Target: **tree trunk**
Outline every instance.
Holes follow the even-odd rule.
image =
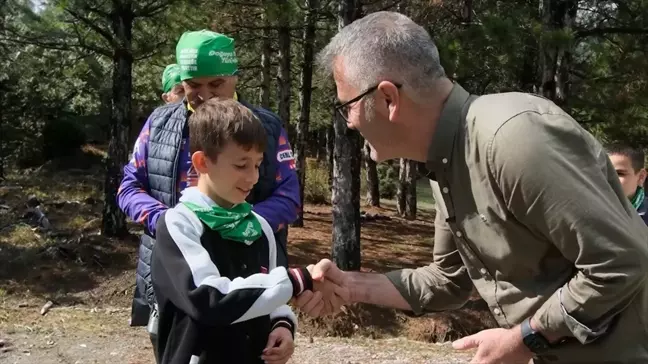
[[[342,270],[359,270],[361,265],[360,232],[360,182],[361,150],[359,133],[346,127],[346,121],[336,112],[334,124],[335,136],[332,203],[333,207],[332,259]],[[338,29],[341,29],[352,22],[357,10],[355,0],[341,0],[339,4]]]
[[[113,62],[112,85],[113,96],[110,125],[110,138],[106,163],[106,172],[104,188],[104,204],[102,224],[102,234],[109,236],[122,236],[128,233],[124,214],[117,205],[116,194],[122,178],[122,169],[128,158],[128,144],[129,130],[131,122],[132,70],[133,59],[131,46],[133,18],[131,1],[123,1],[113,18],[112,26],[115,38],[119,43],[119,47],[114,50]]]
[[[265,28],[263,29],[262,40],[261,69],[261,79],[259,101],[260,106],[267,109],[270,109],[270,92],[272,73],[271,61],[272,51],[271,37],[272,37],[271,31],[269,26],[270,24],[267,18],[267,14],[263,14]]]
[[[303,35],[303,60],[301,73],[300,92],[300,112],[299,121],[297,127],[297,138],[295,148],[296,167],[298,176],[300,183],[300,195],[301,207],[304,203],[304,193],[306,166],[306,158],[307,138],[309,134],[310,108],[312,92],[312,81],[314,50],[315,28],[317,10],[319,5],[317,0],[305,0],[304,4],[306,11],[304,22],[305,23]],[[298,227],[303,227],[303,208],[299,210],[297,219],[292,225]]]
[[[473,0],[464,0],[463,6],[462,9],[462,17],[464,25],[469,25],[472,23],[473,7]]]
[[[335,140],[335,133],[333,125],[334,125],[338,116],[336,110],[333,113],[332,121],[331,125],[326,128],[326,144],[327,164],[329,179],[329,185],[332,189],[333,183],[334,148]]]
[[[417,161],[407,160],[407,172],[405,178],[407,186],[406,201],[405,218],[409,220],[415,220],[417,215],[417,191],[418,167]]]
[[[313,132],[313,143],[316,148],[316,156],[318,163],[328,163],[328,157],[326,145],[326,129],[321,128]]]
[[[364,146],[364,155],[366,175],[367,187],[367,192],[366,201],[368,205],[376,207],[380,207],[380,199],[379,180],[377,170],[376,162],[371,159],[370,154],[370,147],[369,143],[365,141]]]
[[[542,45],[542,94],[546,97],[554,101],[558,105],[563,106],[567,103],[569,83],[569,72],[571,57],[571,45],[567,42],[552,44],[551,37],[546,37]],[[572,26],[576,16],[578,4],[578,0],[543,0],[542,5],[542,18],[545,32],[569,31]]]
[[[404,216],[406,207],[406,190],[407,188],[405,178],[406,173],[407,169],[407,160],[402,158],[399,161],[399,180],[396,197],[397,203],[397,211],[400,216]]]
[[[0,81],[0,181],[4,180],[5,176],[5,149],[6,149],[4,144],[5,142],[3,137],[4,133],[3,131],[4,127],[4,118],[3,113],[4,105],[3,98],[5,90],[4,85],[2,81]]]
[[[413,220],[416,219],[417,202],[416,195],[417,166],[417,162],[405,159],[400,159],[399,178],[399,183],[397,191],[397,209],[399,214],[409,220]]]
[[[278,33],[278,58],[279,62],[278,73],[278,113],[285,126],[290,126],[290,111],[291,89],[291,56],[290,19],[287,7],[284,2],[280,2],[279,20]]]

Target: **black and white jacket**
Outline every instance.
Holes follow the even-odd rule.
[[[295,331],[297,323],[296,317],[287,303],[290,299],[305,290],[312,289],[312,279],[305,268],[286,268],[276,265],[278,251],[271,227],[261,216],[255,214],[262,226],[264,235],[250,245],[225,239],[217,232],[206,227],[191,210],[181,203],[160,216],[157,225],[157,241],[153,250],[151,269],[152,281],[159,308],[158,349],[157,356],[163,364],[262,363],[260,357],[271,331],[278,326],[283,326]],[[185,190],[180,201],[187,201],[204,206],[214,205],[213,201],[194,187]]]

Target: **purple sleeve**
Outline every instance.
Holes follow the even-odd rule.
[[[134,221],[145,225],[149,232],[155,236],[155,233],[157,220],[161,213],[167,209],[165,205],[158,201],[148,194],[148,178],[146,164],[150,131],[150,120],[146,121],[135,143],[132,157],[128,164],[123,168],[124,176],[119,188],[117,195],[118,204],[124,213]]]
[[[298,178],[295,171],[295,163],[293,155],[286,131],[282,129],[278,142],[277,155],[276,154],[277,162],[276,186],[273,193],[270,197],[263,201],[254,205],[253,210],[266,219],[275,232],[285,228],[287,224],[294,222],[297,217],[298,210],[301,206],[299,186]]]

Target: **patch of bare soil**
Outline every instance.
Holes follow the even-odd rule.
[[[37,309],[0,306],[5,315],[21,315],[22,319],[20,324],[0,325],[0,335],[6,344],[0,347],[0,362],[11,364],[93,364],[145,364],[154,363],[152,349],[145,332],[142,328],[129,328],[124,324],[128,317],[128,312],[122,308],[92,309],[78,307],[54,308],[44,316],[40,316]],[[312,337],[299,333],[295,339],[296,347],[295,352],[288,364],[322,364],[339,363],[350,364],[373,363],[379,364],[458,363],[469,362],[471,353],[459,353],[451,349],[448,344],[428,344],[401,338],[388,339]]]

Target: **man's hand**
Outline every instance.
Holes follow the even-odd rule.
[[[266,347],[263,351],[261,358],[267,364],[285,364],[291,357],[294,351],[294,343],[291,331],[284,327],[277,327],[270,333]]]
[[[307,267],[313,280],[313,284],[314,288],[313,292],[308,291],[304,292],[296,298],[294,302],[297,307],[302,311],[313,317],[322,316],[339,312],[343,305],[350,303],[350,294],[346,274],[337,267],[334,263],[327,259],[324,259],[315,265],[311,265]]]
[[[517,326],[511,329],[504,329],[500,328],[485,330],[473,335],[458,340],[453,342],[453,348],[459,350],[478,349],[470,364],[528,363],[532,357],[532,352],[523,344],[520,326]]]

